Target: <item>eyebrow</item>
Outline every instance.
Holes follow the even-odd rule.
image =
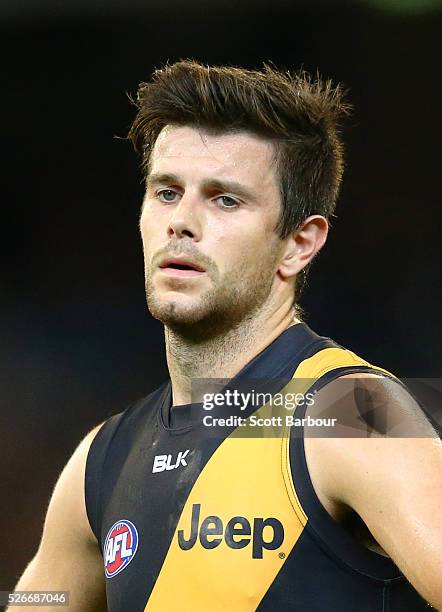
[[[148,186],[152,186],[162,184],[173,184],[181,182],[178,176],[173,174],[163,173],[150,173],[147,177],[146,182]]]
[[[214,178],[202,180],[202,189],[208,191],[212,189],[221,191],[232,192],[251,201],[257,201],[257,197],[254,192],[238,182],[230,180],[225,180]],[[168,173],[152,173],[148,175],[146,182],[148,187],[167,184],[170,185],[179,184],[183,182],[181,178],[177,175]]]

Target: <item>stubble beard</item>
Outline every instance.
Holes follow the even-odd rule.
[[[173,299],[165,299],[159,296],[152,280],[152,274],[149,270],[146,274],[146,296],[148,308],[153,317],[163,322],[165,326],[186,340],[196,342],[210,339],[227,333],[242,325],[247,325],[265,305],[269,297],[274,280],[276,259],[274,259],[256,267],[253,275],[250,274],[250,262],[239,266],[222,277],[211,269],[210,274],[211,288],[193,299],[180,302],[179,296]]]

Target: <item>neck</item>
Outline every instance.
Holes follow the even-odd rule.
[[[191,391],[191,379],[232,378],[251,360],[274,341],[285,329],[301,322],[296,316],[293,308],[286,308],[265,319],[259,315],[245,321],[221,335],[194,342],[165,326],[166,353],[168,366],[172,385],[173,405],[187,404],[192,402]]]

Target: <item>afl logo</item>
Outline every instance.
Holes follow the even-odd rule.
[[[128,566],[137,551],[138,543],[138,535],[136,527],[131,521],[125,520],[120,520],[111,527],[106,537],[104,548],[104,558],[105,574],[107,578],[112,578]]]

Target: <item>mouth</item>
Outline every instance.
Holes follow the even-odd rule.
[[[205,270],[200,266],[188,260],[180,258],[169,258],[162,261],[159,266],[161,272],[170,276],[179,277],[184,277],[186,278],[200,276],[205,274]]]

